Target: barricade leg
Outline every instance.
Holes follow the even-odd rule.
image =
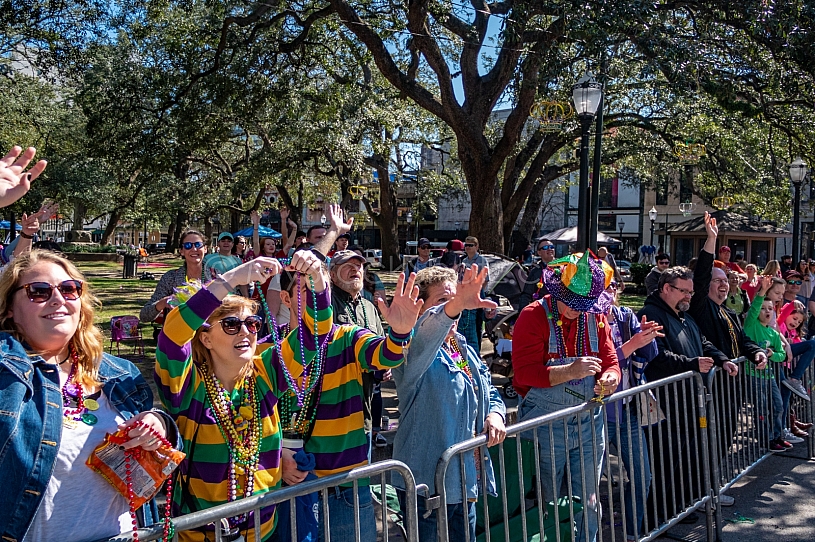
[[[331,542],[354,542],[358,540],[376,540],[376,526],[372,498],[369,486],[359,484],[355,482],[354,487],[348,488],[337,487],[331,488],[321,496],[324,500],[323,507],[328,512],[320,522],[320,540],[328,541],[325,530],[329,531]]]
[[[624,484],[620,478],[621,491],[623,495],[621,511],[625,518],[625,535],[639,537],[643,532],[643,521],[645,513],[645,505],[648,493],[650,489],[652,477],[650,465],[648,459],[648,451],[643,432],[639,425],[639,415],[634,409],[636,403],[631,403],[622,408],[618,415],[619,422],[612,419],[607,420],[607,431],[610,439],[617,449],[626,471],[628,480]]]

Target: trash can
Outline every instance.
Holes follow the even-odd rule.
[[[134,278],[137,272],[137,268],[138,256],[134,255],[126,254],[124,255],[123,274],[124,279],[130,278]]]

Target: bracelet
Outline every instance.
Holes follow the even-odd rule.
[[[24,239],[28,239],[29,240],[33,239],[33,235],[29,235],[23,232],[20,232],[19,235],[21,237]]]

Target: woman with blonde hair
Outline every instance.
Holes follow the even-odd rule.
[[[263,323],[255,301],[228,293],[239,286],[265,281],[283,269],[276,259],[259,257],[225,272],[169,313],[157,344],[155,377],[162,402],[177,422],[187,456],[180,466],[173,503],[174,515],[185,514],[280,488],[281,479],[292,485],[303,480],[307,473],[298,471],[292,457],[282,457],[282,438],[278,408],[279,399],[289,386],[277,355],[281,342],[256,356],[257,336]],[[319,259],[309,251],[294,255],[289,267],[310,277],[316,292],[327,297],[326,286]],[[253,540],[254,513],[228,518],[230,534]],[[260,509],[261,540],[268,540],[273,534],[275,505]],[[210,527],[179,533],[182,540],[206,540]],[[303,331],[307,343],[314,342],[310,335],[316,314],[309,311]]]
[[[765,276],[769,276],[774,277],[783,278],[781,272],[781,266],[778,260],[774,260],[768,261],[761,274]]]
[[[50,251],[34,250],[13,260],[0,277],[0,450],[0,482],[3,488],[0,497],[0,532],[6,540],[92,540],[111,537],[135,527],[128,500],[107,481],[84,464],[108,433],[125,430],[131,439],[122,445],[126,449],[157,450],[162,439],[175,440],[176,429],[169,416],[153,409],[153,393],[139,371],[131,362],[103,353],[103,334],[93,325],[97,299],[87,289],[83,275],[70,261]],[[145,524],[155,520],[155,504],[144,507]]]

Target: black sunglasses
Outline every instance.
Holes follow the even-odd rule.
[[[249,333],[256,334],[259,332],[263,322],[263,318],[257,315],[252,315],[243,320],[237,317],[228,317],[220,320],[220,323],[224,332],[228,335],[235,335],[240,331],[242,326],[245,325]]]
[[[465,243],[464,246],[467,247],[474,247],[477,245],[470,243]]]
[[[196,241],[198,242],[186,242],[182,243],[182,245],[183,249],[188,250],[193,249],[191,248],[199,249],[203,247],[204,243],[200,241]]]
[[[422,245],[418,248],[423,249],[429,249],[432,247],[429,245]]]
[[[77,300],[82,294],[83,282],[78,280],[67,280],[57,285],[52,285],[46,282],[35,282],[26,284],[13,289],[12,294],[25,288],[27,296],[31,302],[40,303],[44,303],[51,299],[54,289],[57,289],[65,300]]]
[[[802,285],[802,281],[800,280],[789,280],[788,279],[787,284],[794,285]]]

